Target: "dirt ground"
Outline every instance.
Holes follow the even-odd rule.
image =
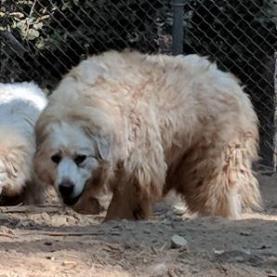
[[[172,203],[172,198],[156,206],[154,218],[149,221],[133,222],[124,221],[101,223],[104,215],[92,216],[78,214],[69,209],[63,209],[54,204],[44,207],[29,207],[0,208],[0,277],[33,276],[47,277],[64,276],[157,276],[215,276],[277,276],[277,175],[259,177],[265,204],[264,214],[244,214],[242,220],[232,221],[216,218],[201,218],[188,214],[180,204]],[[172,241],[174,235],[181,236],[181,245],[175,245]]]

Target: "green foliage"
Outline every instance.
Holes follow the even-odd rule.
[[[2,71],[9,70],[0,74],[4,77],[13,77],[17,79],[33,79],[44,85],[54,86],[64,73],[89,54],[101,52],[108,49],[122,49],[128,47],[136,48],[148,52],[159,51],[159,41],[158,32],[161,28],[159,21],[165,22],[165,18],[168,7],[163,1],[131,0],[66,0],[62,1],[54,0],[26,0],[20,1],[6,0],[2,2],[0,18],[1,33],[4,38],[2,45],[3,49],[1,59],[8,60],[9,68],[2,67]]]

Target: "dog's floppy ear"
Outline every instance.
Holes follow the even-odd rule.
[[[108,136],[107,136],[100,135],[93,133],[91,129],[87,127],[83,127],[83,129],[85,132],[93,141],[95,143],[96,149],[98,152],[97,154],[101,160],[109,160],[111,153],[111,138]]]
[[[96,146],[98,153],[97,153],[99,156],[101,160],[109,160],[111,153],[111,143],[110,138],[106,137],[94,136],[93,139],[96,145]]]

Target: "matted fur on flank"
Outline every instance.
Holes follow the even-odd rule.
[[[36,197],[32,186],[37,186],[34,182],[33,167],[33,158],[36,148],[34,127],[40,113],[46,105],[47,101],[41,89],[34,82],[21,82],[23,83],[0,84],[0,204],[12,204],[16,199],[32,201],[29,197]]]
[[[261,199],[257,181],[252,172],[252,162],[257,159],[258,132],[258,120],[250,101],[235,77],[218,69],[216,65],[197,55],[178,56],[156,55],[149,55],[128,51],[119,52],[109,51],[99,55],[93,56],[82,62],[65,76],[51,96],[48,105],[41,115],[36,125],[37,143],[37,151],[35,157],[35,168],[38,175],[43,181],[54,185],[65,204],[73,206],[79,201],[81,195],[87,194],[96,200],[102,188],[107,186],[112,190],[113,196],[107,212],[106,220],[120,218],[136,219],[147,218],[151,215],[151,204],[172,190],[182,195],[189,209],[201,215],[217,215],[230,218],[239,218],[243,208],[260,208]]]

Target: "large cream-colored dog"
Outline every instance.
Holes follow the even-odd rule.
[[[35,192],[32,187],[37,185],[34,181],[32,160],[36,149],[34,127],[40,113],[47,103],[47,101],[41,89],[34,82],[21,82],[23,83],[4,84],[0,84],[0,203],[4,204],[15,201],[13,199],[20,199],[25,200],[21,196],[29,197],[31,192]],[[28,195],[24,192],[28,189]],[[32,201],[30,198],[28,201]]]
[[[151,213],[151,204],[173,189],[182,194],[191,211],[204,215],[218,215],[235,219],[239,216],[243,207],[260,207],[260,194],[257,182],[251,171],[251,164],[257,157],[257,145],[258,141],[257,118],[250,101],[234,77],[219,70],[215,64],[211,64],[207,59],[194,55],[172,57],[164,55],[149,55],[126,51],[122,53],[109,51],[101,55],[94,56],[82,62],[68,73],[51,96],[47,107],[42,113],[36,125],[37,143],[37,151],[34,162],[37,174],[44,181],[54,185],[66,205],[74,205],[81,195],[86,194],[97,199],[98,194],[106,184],[112,189],[113,197],[107,212],[106,219],[126,218],[131,219],[147,218]]]

